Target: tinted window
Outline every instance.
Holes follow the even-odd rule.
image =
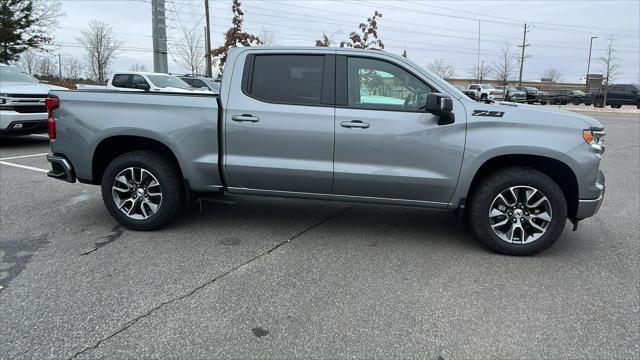
[[[474,90],[478,89],[478,86],[476,85],[470,85],[470,87],[468,87],[472,90]]]
[[[207,88],[206,84],[202,81],[197,79],[194,79],[190,84],[191,86],[199,88]]]
[[[113,76],[112,85],[115,87],[131,88],[131,82],[132,76],[129,74],[117,74]]]
[[[618,92],[623,92],[625,90],[624,87],[625,86],[618,85],[614,85],[611,87],[611,91]]]
[[[193,86],[193,84],[194,80],[190,78],[181,78],[182,80],[188,84]]]
[[[384,61],[365,58],[349,57],[347,62],[348,66],[348,107],[385,110],[410,111],[417,111],[426,103],[426,95],[433,90],[417,78],[400,67]]]
[[[147,81],[140,75],[134,75],[132,81],[132,87],[136,88],[136,85],[141,84],[147,84]]]
[[[249,92],[253,97],[270,102],[298,104],[321,104],[324,56],[310,55],[255,55],[254,65]]]

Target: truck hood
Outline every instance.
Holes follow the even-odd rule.
[[[562,124],[566,126],[587,129],[592,127],[603,128],[602,124],[597,120],[589,116],[569,111],[545,108],[539,106],[509,102],[497,102],[489,104],[483,104],[482,109],[484,110],[504,112],[503,119],[507,121],[522,122],[530,124],[538,124],[543,125],[550,124]],[[473,110],[482,108],[480,106],[471,108],[475,109]]]
[[[5,94],[16,94],[39,95],[45,95],[51,90],[69,90],[63,87],[51,85],[40,83],[31,83],[9,82],[0,82],[0,93]]]

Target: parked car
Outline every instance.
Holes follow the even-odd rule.
[[[470,98],[474,100],[478,100],[476,98],[476,93],[474,90],[470,90],[461,85],[454,85],[456,89],[457,89],[466,95]]]
[[[106,86],[94,85],[87,85],[79,84],[75,86],[79,90],[103,89],[119,91],[136,92],[144,91],[149,92],[198,93],[211,93],[211,91],[194,87],[188,84],[178,77],[173,75],[161,73],[139,72],[115,72],[109,79]]]
[[[575,223],[596,213],[603,199],[605,184],[599,165],[604,149],[604,129],[597,120],[581,114],[527,107],[511,103],[485,103],[473,101],[444,80],[403,57],[381,51],[341,48],[238,47],[229,50],[220,95],[151,93],[123,95],[114,91],[51,91],[48,102],[51,145],[51,178],[101,185],[104,204],[112,216],[123,225],[134,230],[154,230],[168,224],[180,210],[185,199],[233,194],[290,197],[414,206],[455,211],[467,218],[474,235],[493,250],[514,255],[532,255],[552,245],[563,231],[567,218]]]
[[[195,88],[206,89],[214,93],[215,94],[219,94],[220,90],[221,81],[218,79],[214,79],[203,76],[184,75],[179,77],[189,85]]]
[[[513,102],[525,102],[527,98],[526,92],[516,89],[518,88],[512,87],[508,87],[506,90],[505,100]]]
[[[574,105],[579,105],[585,102],[586,95],[583,91],[579,90],[568,90],[562,89],[560,90],[553,91],[550,93],[549,102],[552,104],[556,104],[565,105],[571,103]]]
[[[44,103],[46,97],[49,90],[64,89],[63,87],[55,86],[42,83],[35,78],[28,74],[23,72],[17,67],[4,64],[0,64],[0,135],[23,135],[47,132],[47,112]]]
[[[486,101],[495,100],[495,87],[488,84],[470,84],[467,90],[474,91],[476,99],[478,99],[482,101]]]
[[[549,101],[550,94],[548,92],[539,90],[537,88],[528,86],[523,86],[521,87],[517,87],[517,89],[521,90],[526,92],[527,96],[527,103],[532,104],[537,102],[545,106]]]
[[[634,105],[640,110],[640,85],[636,84],[615,84],[610,87],[607,96],[606,105],[609,105],[613,108],[619,108],[623,105]],[[592,102],[595,107],[605,107],[604,93],[599,91],[592,92]]]

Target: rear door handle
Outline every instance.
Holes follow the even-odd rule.
[[[232,115],[231,118],[233,121],[242,122],[257,122],[259,121],[259,117],[251,115],[252,114],[244,114],[240,115]]]
[[[360,120],[353,120],[351,121],[344,121],[340,123],[341,126],[347,128],[356,128],[365,129],[370,127],[370,123],[364,122]]]

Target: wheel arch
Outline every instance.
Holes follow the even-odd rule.
[[[568,214],[569,218],[574,218],[577,212],[579,196],[579,187],[577,178],[572,168],[563,161],[546,156],[529,154],[509,154],[495,156],[483,162],[475,172],[473,177],[466,192],[466,199],[472,198],[475,190],[482,179],[487,175],[500,169],[507,167],[525,167],[534,169],[543,173],[551,178],[562,190],[567,203]]]
[[[114,135],[101,140],[96,147],[93,153],[92,160],[92,184],[100,184],[103,173],[108,164],[118,157],[129,152],[143,150],[153,151],[165,156],[169,159],[174,162],[179,172],[182,179],[183,171],[176,155],[168,146],[160,141],[149,137],[133,135]]]

